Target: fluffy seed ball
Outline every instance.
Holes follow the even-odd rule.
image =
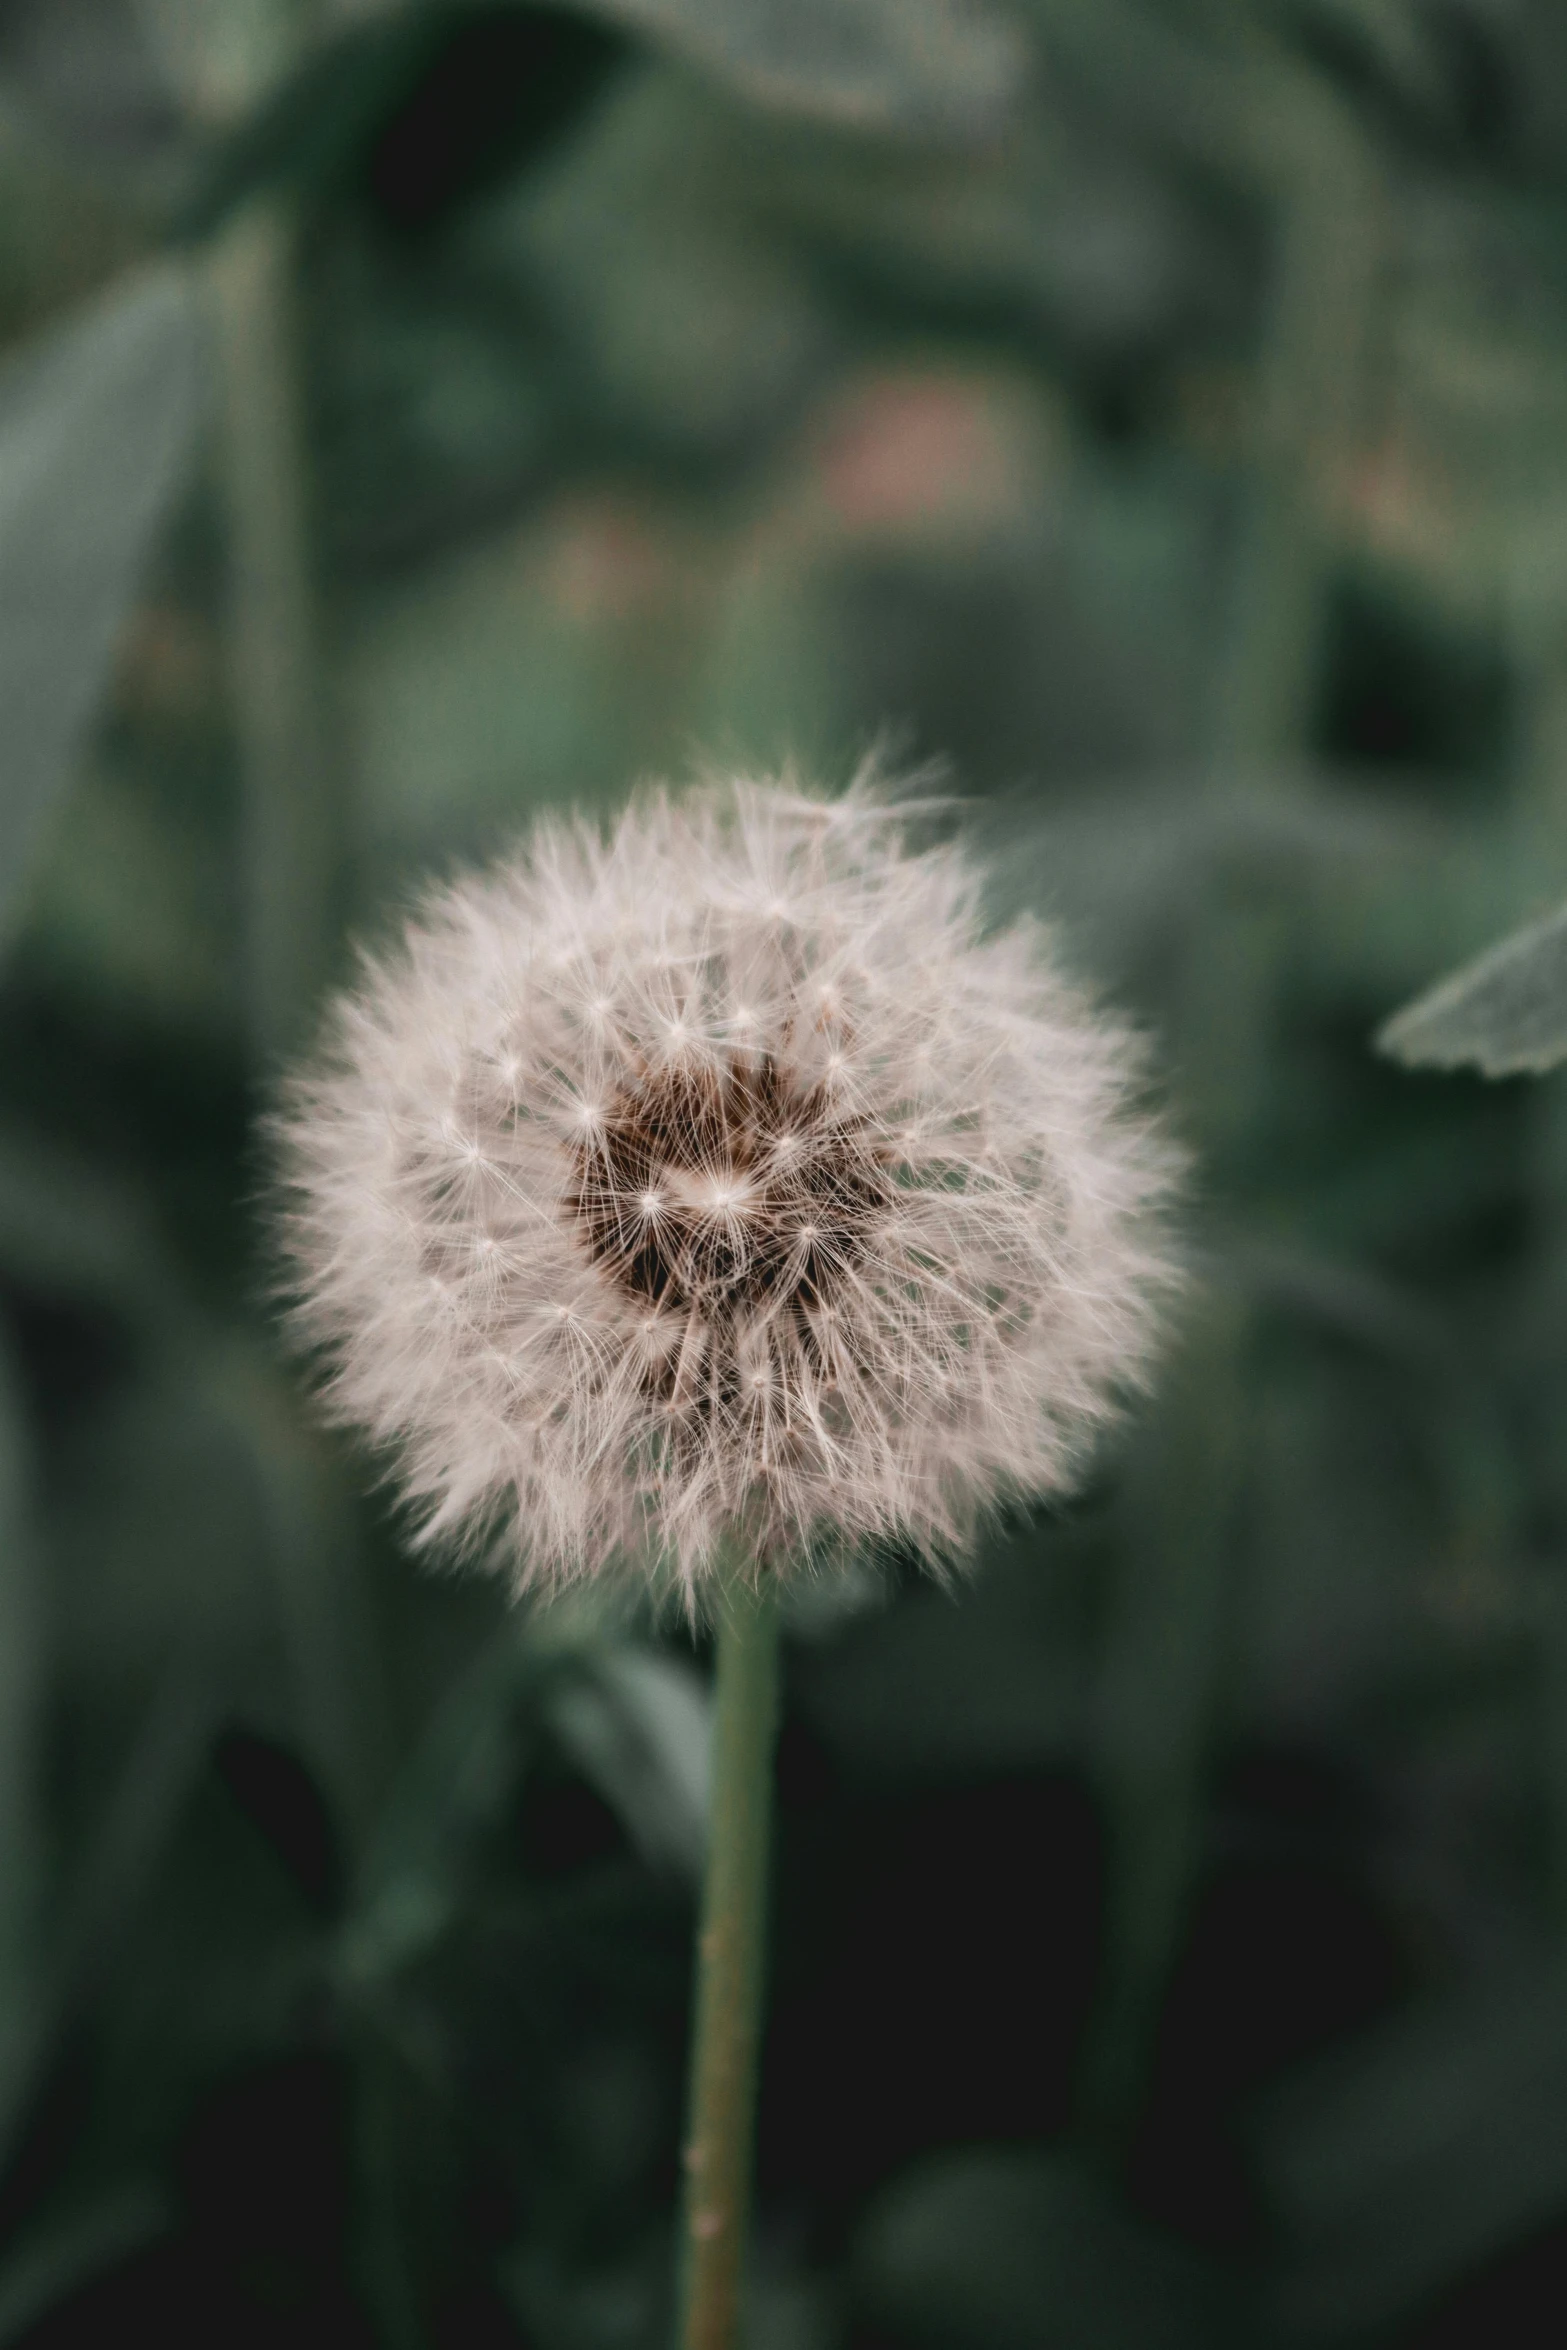
[[[628,1564],[700,1595],[725,1547],[769,1573],[876,1538],[897,1538],[939,1563],[960,1553],[987,1504],[1065,1488],[1122,1391],[1143,1373],[1170,1267],[1160,1222],[1173,1160],[1132,1102],[1136,1052],[1054,969],[1035,925],[985,935],[978,872],[956,845],[911,849],[905,814],[870,782],[826,803],[784,785],[742,781],[639,797],[611,829],[546,821],[512,860],[434,893],[401,941],[335,1009],[320,1063],[295,1083],[280,1125],[300,1329],[327,1354],[333,1410],[390,1450],[423,1537],[481,1549],[525,1587]]]

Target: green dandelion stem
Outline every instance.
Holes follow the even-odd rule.
[[[757,2063],[762,2004],[778,1675],[778,1608],[776,1595],[737,1588],[726,1596],[718,1637],[709,1840],[698,1945],[685,2171],[679,2344],[682,2350],[732,2350],[736,2334],[751,2186]]]

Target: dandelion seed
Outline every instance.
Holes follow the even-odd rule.
[[[1173,1269],[1163,1221],[1176,1159],[1138,1104],[1138,1048],[1061,976],[1036,925],[986,934],[980,874],[959,846],[912,847],[896,799],[869,780],[829,803],[776,783],[741,780],[637,798],[607,834],[583,823],[546,822],[510,861],[433,893],[401,945],[337,1006],[320,1060],[295,1081],[279,1122],[299,1331],[328,1357],[330,1409],[387,1449],[422,1529],[482,1552],[526,1587],[621,1566],[667,1576],[700,1600],[724,1538],[738,1535],[760,1573],[788,1573],[824,1551],[896,1539],[938,1563],[962,1555],[983,1512],[1004,1498],[1062,1492],[1148,1362]]]

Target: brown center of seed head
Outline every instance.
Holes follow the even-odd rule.
[[[592,1253],[635,1301],[716,1324],[780,1316],[799,1322],[827,1303],[893,1198],[894,1183],[861,1118],[835,1108],[820,1085],[803,1088],[765,1054],[709,1068],[653,1071],[622,1086],[592,1140],[577,1146],[575,1182],[566,1202]]]

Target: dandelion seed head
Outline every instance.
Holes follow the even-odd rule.
[[[1147,1372],[1173,1270],[1165,1218],[1177,1161],[1142,1108],[1137,1045],[1063,977],[1036,925],[986,931],[979,871],[959,844],[911,845],[909,813],[871,778],[830,802],[783,783],[740,780],[639,795],[612,827],[546,821],[509,860],[432,893],[402,939],[334,1009],[318,1059],[295,1080],[277,1122],[297,1332],[324,1353],[329,1408],[384,1448],[425,1540],[464,1544],[527,1588],[620,1567],[665,1581],[700,1604],[730,1543],[768,1574],[875,1541],[909,1545],[935,1565],[961,1558],[987,1508],[1069,1488],[1101,1429]]]

